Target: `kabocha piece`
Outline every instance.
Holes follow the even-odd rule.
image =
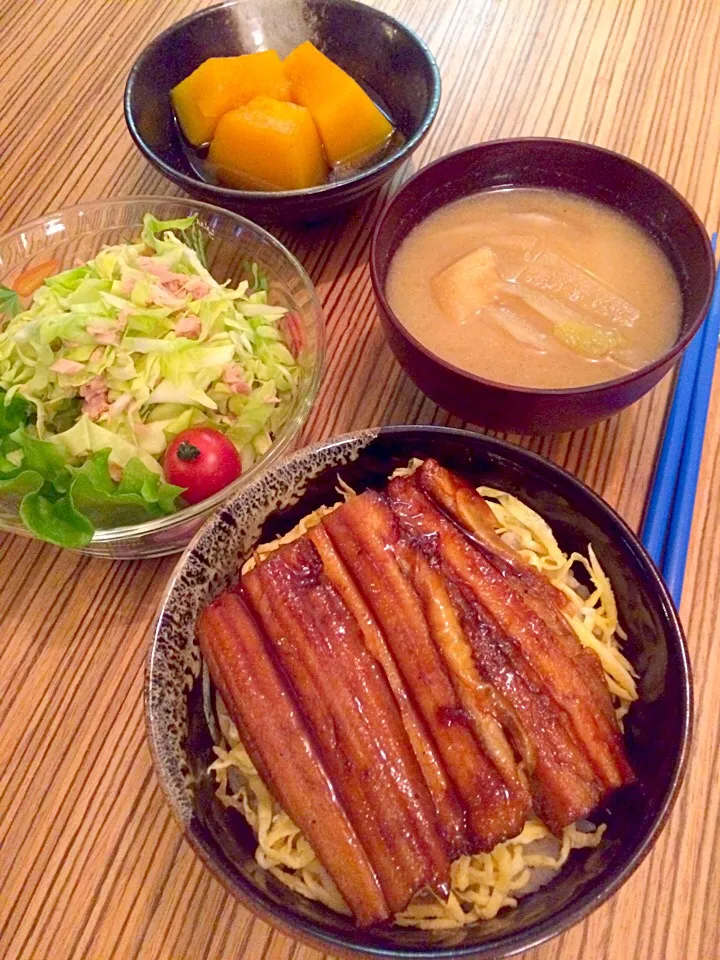
[[[278,802],[302,831],[345,899],[360,925],[367,925],[387,919],[389,911],[376,875],[328,775],[293,697],[270,656],[261,632],[240,597],[227,591],[201,612],[197,627],[199,644],[214,683],[220,692],[245,746],[261,777]]]
[[[462,805],[424,722],[414,706],[412,699],[394,661],[386,641],[358,587],[353,580],[324,528],[317,525],[308,531],[307,536],[314,544],[322,560],[325,575],[342,598],[361,630],[367,650],[381,667],[391,688],[407,734],[433,801],[441,832],[448,846],[450,856],[453,860],[470,850]]]
[[[393,509],[407,531],[420,538],[432,538],[434,548],[442,562],[445,575],[461,585],[466,596],[485,610],[512,642],[520,661],[533,669],[543,682],[546,691],[566,715],[568,726],[581,744],[595,772],[608,790],[632,781],[633,775],[624,752],[621,734],[611,710],[600,706],[582,670],[566,650],[545,621],[524,602],[522,595],[487,559],[457,526],[442,515],[422,491],[415,477],[393,479],[388,488]],[[606,686],[605,697],[611,705],[610,693]]]
[[[233,106],[231,93],[227,83],[231,58],[211,58],[202,64],[171,91],[171,98],[176,117],[187,140],[195,146],[199,146],[211,140],[220,116]],[[204,110],[199,104],[202,95]]]
[[[499,842],[520,832],[529,812],[529,796],[525,788],[512,789],[482,749],[473,732],[471,719],[463,707],[429,630],[421,601],[400,567],[394,552],[399,540],[398,524],[383,496],[369,491],[352,499],[324,519],[323,524],[353,577],[362,589],[385,636],[400,671],[413,696],[466,810],[471,846],[474,851],[491,849]]]
[[[284,669],[316,739],[323,760],[375,870],[391,911],[401,911],[418,891],[427,886],[445,894],[449,891],[450,865],[430,797],[411,748],[391,692],[382,673],[365,648],[359,627],[323,572],[322,562],[314,545],[305,537],[278,550],[243,578],[242,583]]]
[[[317,130],[309,111],[302,106],[262,96],[256,98],[246,105],[225,114],[220,120],[207,157],[222,182],[238,189],[278,191],[310,188],[325,182],[328,172]]]
[[[170,92],[176,115],[185,136],[196,147],[210,141],[215,132],[219,119],[230,110],[240,106],[261,95],[284,100],[289,98],[289,82],[284,72],[282,63],[276,51],[271,50],[235,57],[209,58]]]
[[[595,653],[578,642],[577,638],[563,615],[568,603],[565,596],[539,571],[529,564],[501,539],[495,529],[496,523],[494,515],[485,501],[471,485],[430,458],[417,470],[417,481],[422,489],[450,518],[470,535],[489,561],[515,586],[522,591],[523,598],[533,612],[542,618],[555,633],[563,649],[582,673],[598,706],[614,721],[614,713],[601,663]]]
[[[292,99],[309,109],[320,133],[328,162],[332,165],[358,162],[376,152],[392,134],[393,126],[354,79],[316,48],[309,40],[294,49],[284,61],[285,72],[290,82]]]

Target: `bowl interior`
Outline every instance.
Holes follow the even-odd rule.
[[[631,218],[654,239],[667,256],[676,274],[682,292],[683,312],[679,338],[671,352],[676,354],[695,333],[709,306],[715,269],[711,246],[703,225],[687,201],[659,176],[626,157],[591,145],[565,140],[527,138],[486,143],[458,151],[426,167],[406,184],[393,200],[376,229],[372,259],[376,288],[383,299],[383,310],[394,317],[384,294],[390,262],[402,241],[413,228],[435,210],[461,198],[483,191],[513,187],[532,187],[563,190],[584,196],[612,207]],[[468,373],[468,379],[479,379]]]
[[[667,592],[640,544],[614,512],[579,482],[537,455],[482,436],[445,428],[399,427],[367,431],[306,449],[265,474],[209,521],[181,560],[163,606],[148,663],[146,702],[149,738],[159,778],[174,811],[199,855],[238,897],[265,918],[331,951],[341,949],[395,956],[504,956],[542,941],[570,925],[609,896],[642,859],[666,817],[683,770],[689,732],[690,703],[689,668],[682,632]],[[622,623],[629,636],[625,649],[639,675],[640,699],[626,719],[626,741],[639,782],[615,795],[597,816],[609,825],[604,843],[595,850],[576,852],[556,880],[488,923],[459,931],[429,933],[397,928],[361,932],[349,921],[287,890],[255,864],[253,834],[240,815],[219,806],[207,768],[212,761],[212,713],[206,680],[201,682],[193,625],[201,607],[236,578],[240,564],[255,543],[281,535],[312,509],[335,502],[338,474],[356,490],[383,485],[391,471],[414,457],[431,455],[477,484],[488,484],[516,494],[549,521],[564,551],[585,551],[591,542],[614,587]],[[188,671],[198,674],[188,693]]]
[[[269,277],[269,300],[295,313],[301,324],[304,343],[299,358],[301,373],[297,391],[284,426],[278,432],[269,451],[237,481],[204,502],[171,515],[139,525],[97,531],[86,552],[115,556],[156,556],[181,550],[209,513],[282,453],[307,417],[319,385],[324,353],[323,315],[313,285],[298,262],[279,242],[251,221],[202,203],[154,197],[139,197],[81,205],[40,219],[0,238],[0,282],[12,286],[18,274],[35,265],[54,260],[54,273],[91,258],[104,246],[138,239],[144,213],[151,212],[159,219],[176,219],[195,213],[207,239],[206,254],[209,269],[218,281],[230,280],[233,287],[243,280],[253,281],[251,266],[255,262]],[[18,516],[0,507],[0,527],[22,535],[28,535]]]
[[[275,48],[284,57],[298,44],[309,39],[361,84],[402,134],[394,151],[382,161],[381,167],[403,152],[428,121],[428,112],[436,107],[438,77],[431,57],[412,32],[386,14],[354,0],[232,0],[193,15],[172,26],[145,49],[133,68],[126,93],[126,113],[132,132],[153,161],[170,169],[192,184],[201,180],[194,152],[187,147],[178,129],[170,103],[170,90],[209,57],[238,55]],[[267,194],[212,187],[220,195],[277,197],[282,194]],[[365,170],[345,180],[312,190],[320,193],[363,177]],[[294,195],[311,191],[291,191]]]

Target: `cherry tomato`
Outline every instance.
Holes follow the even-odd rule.
[[[240,458],[234,444],[218,430],[206,426],[188,429],[178,434],[169,446],[164,457],[164,474],[168,482],[186,488],[181,498],[188,504],[195,504],[211,496],[239,477],[242,471]]]

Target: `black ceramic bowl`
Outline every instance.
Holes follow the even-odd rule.
[[[577,922],[614,893],[645,857],[666,820],[683,777],[692,723],[690,668],[681,626],[663,581],[636,537],[611,508],[573,477],[535,454],[490,438],[449,428],[409,426],[370,430],[324,442],[274,466],[213,515],[180,560],[163,602],[147,665],[145,696],[148,735],[157,774],[168,802],[195,851],[232,894],[262,918],[327,953],[397,958],[505,957],[538,944]],[[335,503],[338,473],[357,491],[383,485],[391,471],[413,457],[431,455],[477,484],[488,484],[514,493],[547,518],[565,552],[584,551],[591,542],[614,587],[621,621],[629,635],[624,649],[637,670],[640,697],[626,719],[626,743],[638,783],[615,794],[599,815],[608,825],[605,839],[597,849],[575,852],[556,880],[490,921],[449,934],[390,927],[358,931],[351,921],[289,891],[258,867],[253,857],[255,841],[242,816],[219,805],[207,769],[212,760],[210,725],[214,722],[194,635],[194,622],[205,604],[236,579],[240,564],[259,540],[269,540],[289,530],[301,517],[321,505]]]
[[[690,205],[677,191],[655,173],[624,156],[589,144],[557,139],[525,138],[484,143],[457,151],[423,168],[396,194],[375,228],[370,261],[374,291],[385,332],[396,358],[420,389],[438,404],[467,421],[498,430],[526,434],[545,434],[576,429],[609,417],[635,402],[660,380],[681,355],[697,331],[709,307],[715,276],[715,263],[707,231]],[[560,389],[533,389],[494,382],[461,369],[437,356],[409,333],[391,309],[384,292],[389,266],[397,249],[412,228],[438,208],[477,192],[514,186],[552,188],[579,194],[610,206],[633,219],[656,240],[669,259],[680,284],[683,300],[681,331],[677,341],[661,358],[621,378],[588,386]]]
[[[437,112],[440,95],[440,75],[430,51],[414,32],[387,14],[354,0],[230,0],[200,11],[176,23],[154,40],[139,56],[130,73],[125,92],[125,116],[132,138],[149,161],[165,176],[194,197],[261,221],[314,220],[348,207],[381,186],[412,153],[425,136]],[[344,180],[305,190],[277,192],[243,191],[215,185],[204,181],[192,164],[173,116],[169,91],[209,57],[237,55],[275,48],[282,57],[308,38],[359,82],[385,111],[405,141],[380,162]]]

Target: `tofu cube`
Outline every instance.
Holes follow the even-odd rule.
[[[481,247],[459,259],[431,279],[431,287],[436,300],[447,317],[457,323],[464,323],[479,310],[493,301],[497,295],[501,279],[497,270],[495,255],[489,247]]]

